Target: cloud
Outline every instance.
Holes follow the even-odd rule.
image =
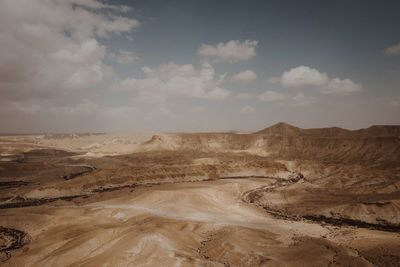
[[[307,106],[311,105],[315,103],[317,99],[316,98],[312,96],[308,97],[306,96],[301,92],[299,92],[298,94],[291,98],[291,102],[293,106]]]
[[[269,77],[271,78],[267,79],[267,83],[272,84],[280,84],[281,80],[281,77],[277,77],[273,76],[274,77]]]
[[[137,55],[136,57],[135,53],[121,49],[120,49],[118,53],[117,54],[113,53],[109,53],[108,55],[110,59],[116,60],[119,64],[128,65],[134,63],[135,60],[137,60]]]
[[[281,77],[280,82],[283,87],[294,88],[298,88],[306,86],[321,86],[327,83],[328,77],[326,73],[322,73],[315,69],[303,65],[292,69],[287,72],[284,72]]]
[[[131,7],[123,5],[117,5],[119,6],[105,4],[96,0],[70,0],[70,3],[91,9],[109,9],[120,12],[125,13],[131,10]],[[55,0],[59,2],[64,1],[62,0]]]
[[[265,102],[278,102],[285,101],[288,105],[295,106],[308,106],[313,104],[317,101],[316,97],[312,96],[307,97],[301,92],[300,92],[293,96],[287,95],[279,92],[273,91],[267,91],[259,95],[259,100]]]
[[[244,106],[240,109],[239,113],[240,111],[240,114],[250,114],[255,112],[256,111],[255,108],[252,107],[248,105]]]
[[[193,112],[202,112],[206,111],[206,108],[203,106],[198,106],[191,108],[190,111]]]
[[[385,53],[389,55],[400,55],[400,43],[399,43],[395,45],[387,48],[385,49]]]
[[[101,85],[113,72],[111,68],[103,63],[106,53],[105,45],[100,44],[97,38],[106,38],[114,34],[129,33],[139,26],[139,22],[132,18],[128,18],[120,15],[121,12],[126,12],[128,8],[123,6],[107,5],[100,1],[90,0],[5,0],[0,2],[0,68],[0,85],[1,97],[15,101],[25,101],[31,98],[46,98],[63,97],[72,91],[83,90]]]
[[[237,75],[232,76],[231,79],[232,81],[241,82],[245,83],[246,82],[256,79],[257,77],[256,73],[255,73],[251,70],[247,70],[242,72],[235,74]]]
[[[224,80],[221,78],[215,77],[215,72],[213,67],[207,63],[202,64],[201,68],[197,69],[192,64],[180,65],[173,63],[169,63],[167,64],[163,64],[155,68],[144,67],[142,69],[146,77],[142,79],[130,78],[124,79],[114,86],[114,90],[131,91],[138,93],[137,99],[142,102],[146,100],[147,103],[152,99],[165,100],[169,97],[174,96],[180,96],[196,98],[211,99],[223,99],[228,97],[232,93],[228,90],[218,86]]]
[[[283,73],[281,77],[271,77],[267,82],[274,84],[279,84],[283,87],[288,88],[299,88],[310,87],[318,89],[321,92],[327,94],[347,95],[351,93],[363,91],[363,85],[356,83],[349,79],[344,79],[336,78],[330,79],[326,73],[322,73],[316,69],[301,65]]]
[[[199,75],[199,71],[195,69],[195,67],[191,64],[178,65],[172,62],[171,63],[163,64],[157,67],[152,69],[148,67],[143,67],[142,69],[145,74],[150,78],[158,78],[163,81],[169,80],[172,77],[191,77]],[[208,76],[207,80],[208,79],[212,79],[213,74],[214,70],[212,68],[208,63],[203,65],[207,67],[203,71],[205,72],[204,76]]]
[[[221,42],[214,46],[206,44],[202,44],[198,51],[198,55],[205,57],[214,57],[216,62],[229,61],[227,62],[245,61],[250,59],[256,56],[256,48],[258,44],[258,41],[252,40],[254,41],[246,40],[242,42],[238,40],[232,40],[224,44]]]
[[[334,78],[329,81],[328,84],[323,87],[322,88],[322,92],[328,94],[339,94],[346,95],[351,93],[358,92],[362,91],[363,88],[361,84],[354,83],[353,81],[349,79],[345,79],[343,80],[338,78]]]
[[[267,91],[259,95],[259,100],[267,102],[273,102],[285,99],[286,98],[288,97],[283,94],[275,91]]]
[[[235,97],[238,99],[250,99],[258,97],[254,94],[248,93],[238,93]]]
[[[392,106],[397,108],[400,107],[400,101],[394,100],[389,103],[392,105]]]

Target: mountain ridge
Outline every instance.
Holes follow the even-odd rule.
[[[381,137],[396,136],[400,136],[400,125],[373,125],[367,128],[360,129],[354,130],[350,130],[338,127],[317,128],[313,128],[305,129],[295,126],[289,124],[284,122],[280,122],[268,127],[253,133],[258,134],[276,135],[289,136],[305,136],[328,137]]]

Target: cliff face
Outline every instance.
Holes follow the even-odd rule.
[[[314,129],[304,129],[284,123],[280,123],[251,134],[213,133],[198,133],[154,136],[148,143],[142,144],[142,149],[161,151],[180,151],[186,153],[207,153],[219,159],[219,164],[212,164],[222,177],[224,172],[242,174],[251,172],[253,176],[256,169],[248,167],[248,163],[259,161],[283,163],[289,171],[303,175],[307,178],[304,183],[298,183],[272,191],[258,188],[253,192],[256,197],[250,201],[267,210],[290,216],[304,216],[318,220],[328,218],[334,222],[347,221],[353,223],[385,224],[398,226],[400,222],[400,176],[400,126],[374,126],[358,130],[348,130],[335,127]],[[264,175],[274,172],[273,176],[277,177],[277,173],[286,171],[283,166],[274,168],[264,165],[259,166],[258,171]],[[231,155],[240,155],[240,158],[233,159]],[[237,164],[245,159],[247,164]],[[235,162],[235,169],[230,165]],[[225,162],[220,161],[224,156]]]
[[[400,126],[374,126],[364,129],[352,131],[339,128],[303,129],[284,123],[279,123],[273,126],[252,134],[212,133],[199,133],[155,136],[149,141],[143,144],[141,148],[148,151],[155,150],[193,150],[207,152],[242,152],[279,159],[296,160],[317,160],[322,162],[371,165],[380,165],[386,168],[397,164],[400,158]]]

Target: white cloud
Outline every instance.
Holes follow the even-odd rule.
[[[192,65],[178,65],[174,63],[169,63],[167,64],[163,64],[156,68],[152,68],[146,67],[142,68],[144,73],[147,77],[142,79],[130,78],[125,79],[114,85],[114,89],[118,90],[133,91],[138,92],[138,99],[147,99],[152,98],[161,99],[165,99],[170,96],[183,96],[196,98],[213,99],[222,99],[227,98],[230,94],[229,90],[219,87],[219,83],[224,79],[216,79],[214,69],[210,64],[206,63],[202,64],[201,68],[197,69]]]
[[[121,49],[120,49],[118,53],[118,54],[113,53],[109,53],[108,55],[111,59],[116,60],[119,64],[128,65],[134,63],[135,60],[137,60],[137,55],[136,57],[135,53]]]
[[[355,83],[351,80],[349,79],[345,79],[343,80],[338,78],[334,78],[330,80],[326,86],[322,88],[322,92],[328,94],[337,94],[346,95],[351,93],[358,92],[362,91],[362,85],[357,83]]]
[[[218,87],[215,87],[215,88],[211,90],[204,95],[204,98],[213,99],[223,99],[227,98],[230,94],[230,91],[226,89]]]
[[[148,67],[143,67],[142,69],[145,74],[149,77],[158,78],[163,81],[165,81],[171,79],[171,77],[191,77],[199,75],[199,71],[195,69],[195,67],[191,64],[189,64],[179,65],[172,62],[171,63],[163,64],[159,66],[156,68],[152,69]],[[208,68],[208,67],[204,69],[204,72],[208,72],[208,76],[213,75],[213,69]],[[209,64],[205,64],[205,66],[209,66]],[[207,74],[204,75],[207,76]]]
[[[399,43],[395,45],[387,48],[385,49],[385,53],[389,55],[400,55],[400,43]]]
[[[293,68],[288,71],[283,73],[281,77],[271,77],[267,82],[275,84],[279,83],[282,87],[289,88],[297,88],[312,87],[317,89],[326,94],[347,95],[351,93],[363,91],[363,85],[356,83],[349,79],[344,79],[336,78],[330,79],[327,74],[321,72],[316,69],[312,68],[303,65]]]
[[[252,58],[256,55],[256,48],[258,44],[258,41],[252,40],[254,41],[246,40],[242,42],[238,40],[232,40],[224,44],[221,42],[214,46],[206,44],[202,44],[198,51],[198,55],[206,57],[214,57],[216,62],[227,61],[231,62],[248,60]]]
[[[281,78],[280,82],[283,87],[288,87],[297,88],[307,86],[321,86],[327,83],[328,77],[326,73],[322,73],[315,69],[303,65],[292,69],[287,72],[284,72]]]
[[[86,66],[82,67],[82,66],[78,67],[75,72],[73,72],[69,79],[66,80],[63,84],[65,88],[72,89],[84,89],[98,85],[102,83],[103,81],[104,76],[103,71],[101,64],[92,64],[94,65]]]
[[[251,70],[247,70],[242,72],[241,72],[231,77],[231,80],[239,82],[247,82],[256,79],[257,77],[256,73],[255,73]]]
[[[308,106],[313,104],[316,102],[316,98],[312,96],[308,97],[306,96],[301,92],[298,93],[298,94],[291,98],[292,104],[292,105],[297,106]]]
[[[267,102],[273,102],[285,99],[287,97],[283,94],[275,91],[267,91],[259,95],[259,100]]]
[[[243,107],[242,107],[239,112],[242,114],[250,114],[255,112],[256,111],[255,108],[248,105],[247,105]]]
[[[125,13],[131,10],[132,9],[128,6],[123,5],[119,6],[113,5],[108,5],[103,3],[96,0],[70,0],[71,3],[84,7],[92,9],[109,9],[120,12]],[[64,0],[54,0],[60,2]]]
[[[102,84],[107,76],[112,74],[112,69],[103,63],[106,52],[104,46],[100,44],[96,38],[101,37],[105,38],[113,34],[130,33],[140,24],[137,20],[121,16],[120,12],[126,12],[128,8],[123,6],[107,5],[100,1],[90,0],[2,0],[0,5],[0,89],[2,98],[21,101],[36,97],[53,97],[57,95],[63,96],[72,90],[82,90]]]

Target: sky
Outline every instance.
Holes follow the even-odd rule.
[[[357,0],[313,1],[309,0],[237,1],[154,0],[118,1],[83,0],[0,0],[0,133],[143,132],[178,132],[243,130],[255,131],[282,121],[304,128],[330,127],[335,126],[350,129],[366,128],[372,125],[400,124],[400,1]]]

